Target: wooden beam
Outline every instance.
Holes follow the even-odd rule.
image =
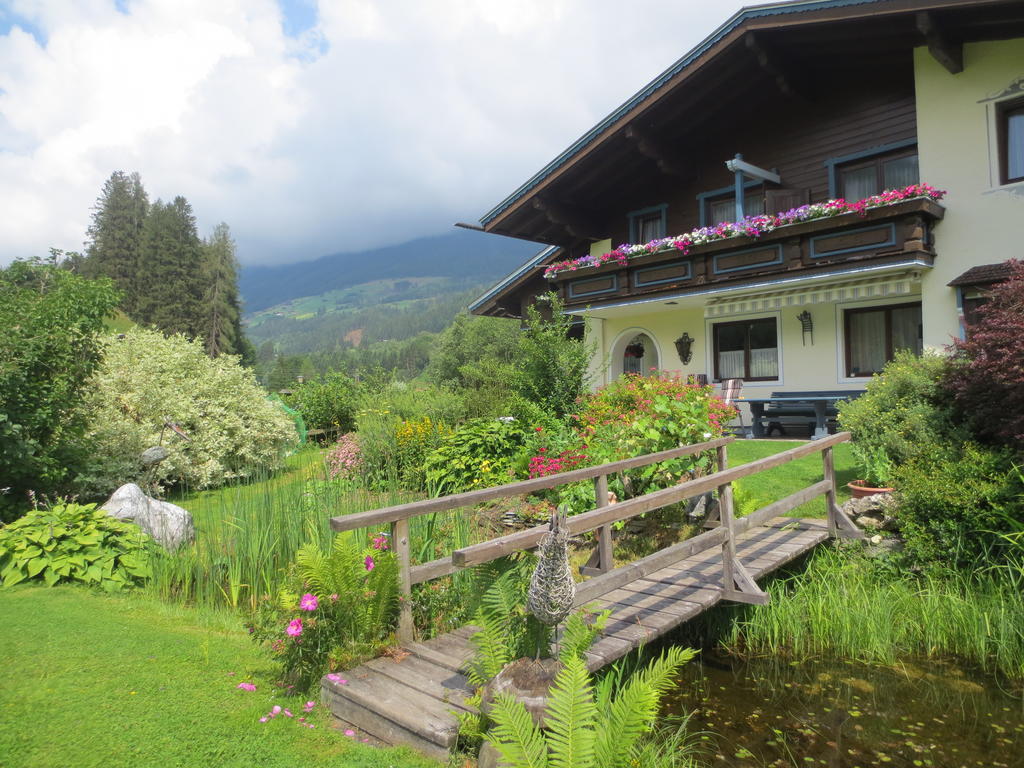
[[[780,91],[786,96],[804,101],[811,101],[811,91],[803,77],[789,67],[783,64],[779,55],[766,45],[762,38],[753,32],[747,32],[744,38],[745,44],[762,70],[773,79]]]
[[[692,177],[695,173],[695,164],[685,159],[678,153],[652,137],[643,129],[632,123],[626,129],[624,133],[625,138],[632,142],[639,153],[655,161],[659,170],[667,174],[688,178]]]
[[[527,494],[582,480],[586,480],[672,459],[699,454],[733,442],[736,438],[726,437],[688,446],[683,446],[656,453],[513,483],[374,510],[331,518],[331,528],[336,532],[375,527],[402,519],[407,519],[429,513],[474,506],[481,502]]]
[[[604,238],[604,230],[597,222],[597,217],[588,212],[582,211],[576,207],[553,201],[543,197],[535,197],[532,204],[535,209],[543,213],[551,223],[562,226],[570,236],[582,239],[599,240]]]
[[[918,30],[924,37],[929,51],[933,58],[952,74],[957,74],[963,71],[963,43],[951,41],[933,13],[926,11],[921,11],[916,14],[916,23]]]

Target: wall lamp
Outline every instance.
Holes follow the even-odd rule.
[[[680,360],[684,365],[688,365],[692,358],[692,346],[695,340],[688,333],[684,332],[674,343]]]

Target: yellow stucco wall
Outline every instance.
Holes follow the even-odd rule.
[[[959,332],[955,292],[946,284],[971,266],[999,262],[1024,256],[1020,227],[1024,217],[1024,183],[999,186],[994,99],[1024,77],[1024,39],[965,44],[963,72],[952,76],[922,47],[914,51],[920,170],[921,180],[948,191],[945,219],[935,227],[937,257],[934,268],[925,275],[922,286],[924,342],[927,347],[940,348]]]

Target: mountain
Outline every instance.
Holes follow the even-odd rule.
[[[330,254],[313,260],[275,266],[243,266],[240,271],[239,284],[246,312],[252,314],[287,302],[382,280],[432,277],[453,278],[463,285],[490,283],[511,272],[544,246],[538,244],[460,229],[444,235],[420,238],[403,244],[355,252]]]

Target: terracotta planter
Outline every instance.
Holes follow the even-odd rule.
[[[863,480],[855,480],[848,483],[847,486],[851,493],[852,498],[858,499],[873,495],[888,493],[892,493],[895,489],[891,487],[874,487],[869,485]]]

